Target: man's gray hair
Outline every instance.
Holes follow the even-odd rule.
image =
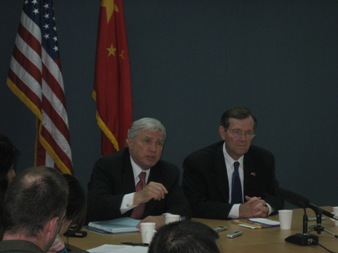
[[[159,120],[152,118],[145,117],[138,120],[134,121],[131,127],[128,131],[128,138],[132,138],[136,136],[140,131],[144,130],[155,131],[159,131],[161,134],[163,138],[163,141],[165,141],[166,137],[166,130],[165,128]]]

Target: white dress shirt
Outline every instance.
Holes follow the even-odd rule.
[[[132,209],[135,207],[134,202],[133,204],[135,192],[133,192],[131,193],[125,194],[122,200],[120,208],[121,214],[123,214]],[[149,177],[150,169],[146,170],[142,170],[134,161],[131,156],[130,158],[134,176],[135,187],[136,186],[140,179],[139,180],[139,175],[141,172],[145,172],[146,174],[145,182],[147,182]]]

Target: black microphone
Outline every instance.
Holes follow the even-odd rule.
[[[316,213],[320,213],[333,219],[338,221],[338,216],[336,216],[332,213],[325,210],[311,203],[309,203],[306,205]]]
[[[310,245],[318,245],[319,241],[318,236],[307,233],[308,225],[308,218],[306,212],[306,208],[309,204],[309,200],[306,198],[300,195],[282,188],[278,188],[280,189],[277,189],[277,193],[284,199],[293,204],[304,209],[303,222],[303,233],[299,233],[289,236],[285,239],[285,241],[299,245],[305,246]]]
[[[338,220],[338,217],[331,213],[311,203],[310,202],[308,199],[296,193],[290,191],[283,188],[278,188],[277,193],[283,198],[292,204],[302,208],[306,208],[307,207],[311,209],[317,214],[323,214],[333,219]]]
[[[302,208],[306,208],[309,201],[308,199],[296,193],[290,191],[283,188],[279,188],[278,187],[277,192],[282,198],[295,205]]]

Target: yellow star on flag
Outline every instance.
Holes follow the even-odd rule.
[[[108,24],[113,14],[113,12],[119,12],[118,8],[115,4],[115,1],[113,0],[102,0],[101,5],[101,6],[106,8],[106,12],[107,22]]]
[[[115,56],[116,48],[115,49],[112,43],[111,46],[108,48],[107,49],[109,53],[108,56],[112,55]]]

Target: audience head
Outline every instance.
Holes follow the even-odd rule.
[[[154,166],[160,159],[162,154],[163,148],[164,143],[166,138],[166,131],[164,127],[161,122],[156,119],[152,118],[141,118],[133,123],[131,128],[129,129],[128,134],[127,142],[130,154],[135,163],[139,166],[144,170],[148,169]]]
[[[237,160],[246,153],[247,153],[251,145],[252,140],[255,136],[256,123],[256,119],[252,112],[246,107],[241,107],[237,106],[239,107],[234,107],[224,112],[221,118],[219,129],[219,133],[222,139],[225,143],[225,147],[228,154],[235,160]]]
[[[86,199],[84,191],[79,182],[76,178],[71,175],[67,174],[62,174],[67,182],[69,190],[68,200],[68,204],[66,209],[66,213],[64,221],[60,230],[60,234],[64,234],[64,232],[68,236],[80,230],[85,222],[86,216]]]
[[[0,134],[0,192],[4,193],[7,190],[8,186],[11,182],[15,175],[15,166],[17,158],[19,154],[19,152],[15,146],[12,143],[8,137],[2,134]]]
[[[219,237],[218,233],[206,225],[201,223],[189,220],[185,220],[178,222],[170,223],[160,228],[154,237],[149,247],[148,253],[220,253],[221,251],[218,245],[217,240]]]
[[[61,173],[54,169],[40,166],[42,167],[33,167],[25,170],[18,174],[13,180],[6,193],[4,204],[4,240],[13,240],[17,239],[30,241],[36,244],[44,251],[48,249],[52,244],[59,230],[66,212],[68,193],[68,185]]]

